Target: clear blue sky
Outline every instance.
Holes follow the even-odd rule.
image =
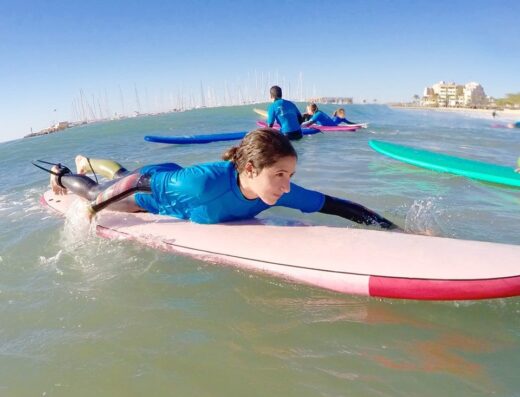
[[[157,97],[192,92],[200,96],[201,84],[221,91],[224,83],[237,84],[241,81],[250,80],[255,72],[278,78],[295,87],[302,72],[305,90],[321,96],[352,96],[355,100],[408,101],[415,94],[421,94],[424,87],[443,80],[465,83],[471,81],[481,82],[488,95],[502,98],[507,92],[520,92],[520,0],[455,0],[451,1],[403,0],[295,1],[273,0],[252,1],[206,0],[138,0],[49,1],[0,0],[0,142],[19,138],[33,130],[37,131],[58,120],[72,120],[73,101],[78,101],[80,90],[94,102],[108,97],[112,112],[121,111],[121,94],[129,103],[137,88],[142,102],[157,103]]]

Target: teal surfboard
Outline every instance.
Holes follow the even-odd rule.
[[[397,160],[417,166],[440,172],[446,172],[484,181],[507,185],[511,186],[520,187],[520,174],[514,171],[514,167],[510,167],[447,155],[407,146],[376,140],[370,140],[369,145],[376,151]]]

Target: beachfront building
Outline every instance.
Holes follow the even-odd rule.
[[[479,83],[471,82],[464,85],[460,85],[453,82],[440,81],[430,87],[426,87],[420,102],[421,106],[436,107],[480,107],[488,105],[488,98],[485,93],[483,88]]]
[[[470,107],[475,106],[479,107],[486,106],[489,102],[488,98],[485,93],[483,87],[478,83],[474,82],[470,82],[465,85],[464,90],[464,105]]]
[[[422,106],[433,107],[437,107],[438,105],[438,96],[434,91],[432,87],[426,87],[424,90],[422,98],[420,100],[420,105]]]

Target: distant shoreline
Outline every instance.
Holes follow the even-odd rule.
[[[478,109],[468,108],[435,107],[415,106],[388,105],[393,109],[418,110],[432,111],[443,112],[449,112],[480,116],[485,116],[485,118],[489,118],[493,119],[493,112],[497,113],[496,114],[495,119],[520,120],[520,109],[505,109],[501,110],[477,108]]]

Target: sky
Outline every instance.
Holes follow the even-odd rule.
[[[304,96],[343,96],[380,103],[412,100],[413,95],[422,95],[423,88],[442,80],[464,84],[473,80],[482,84],[487,94],[498,98],[512,92],[520,92],[520,1],[516,0],[392,0],[297,0],[188,0],[89,0],[0,1],[0,141],[18,139],[31,132],[43,129],[59,121],[110,114],[130,114],[135,110],[156,111],[218,97],[244,97],[261,94],[263,85],[278,84],[287,92]]]

